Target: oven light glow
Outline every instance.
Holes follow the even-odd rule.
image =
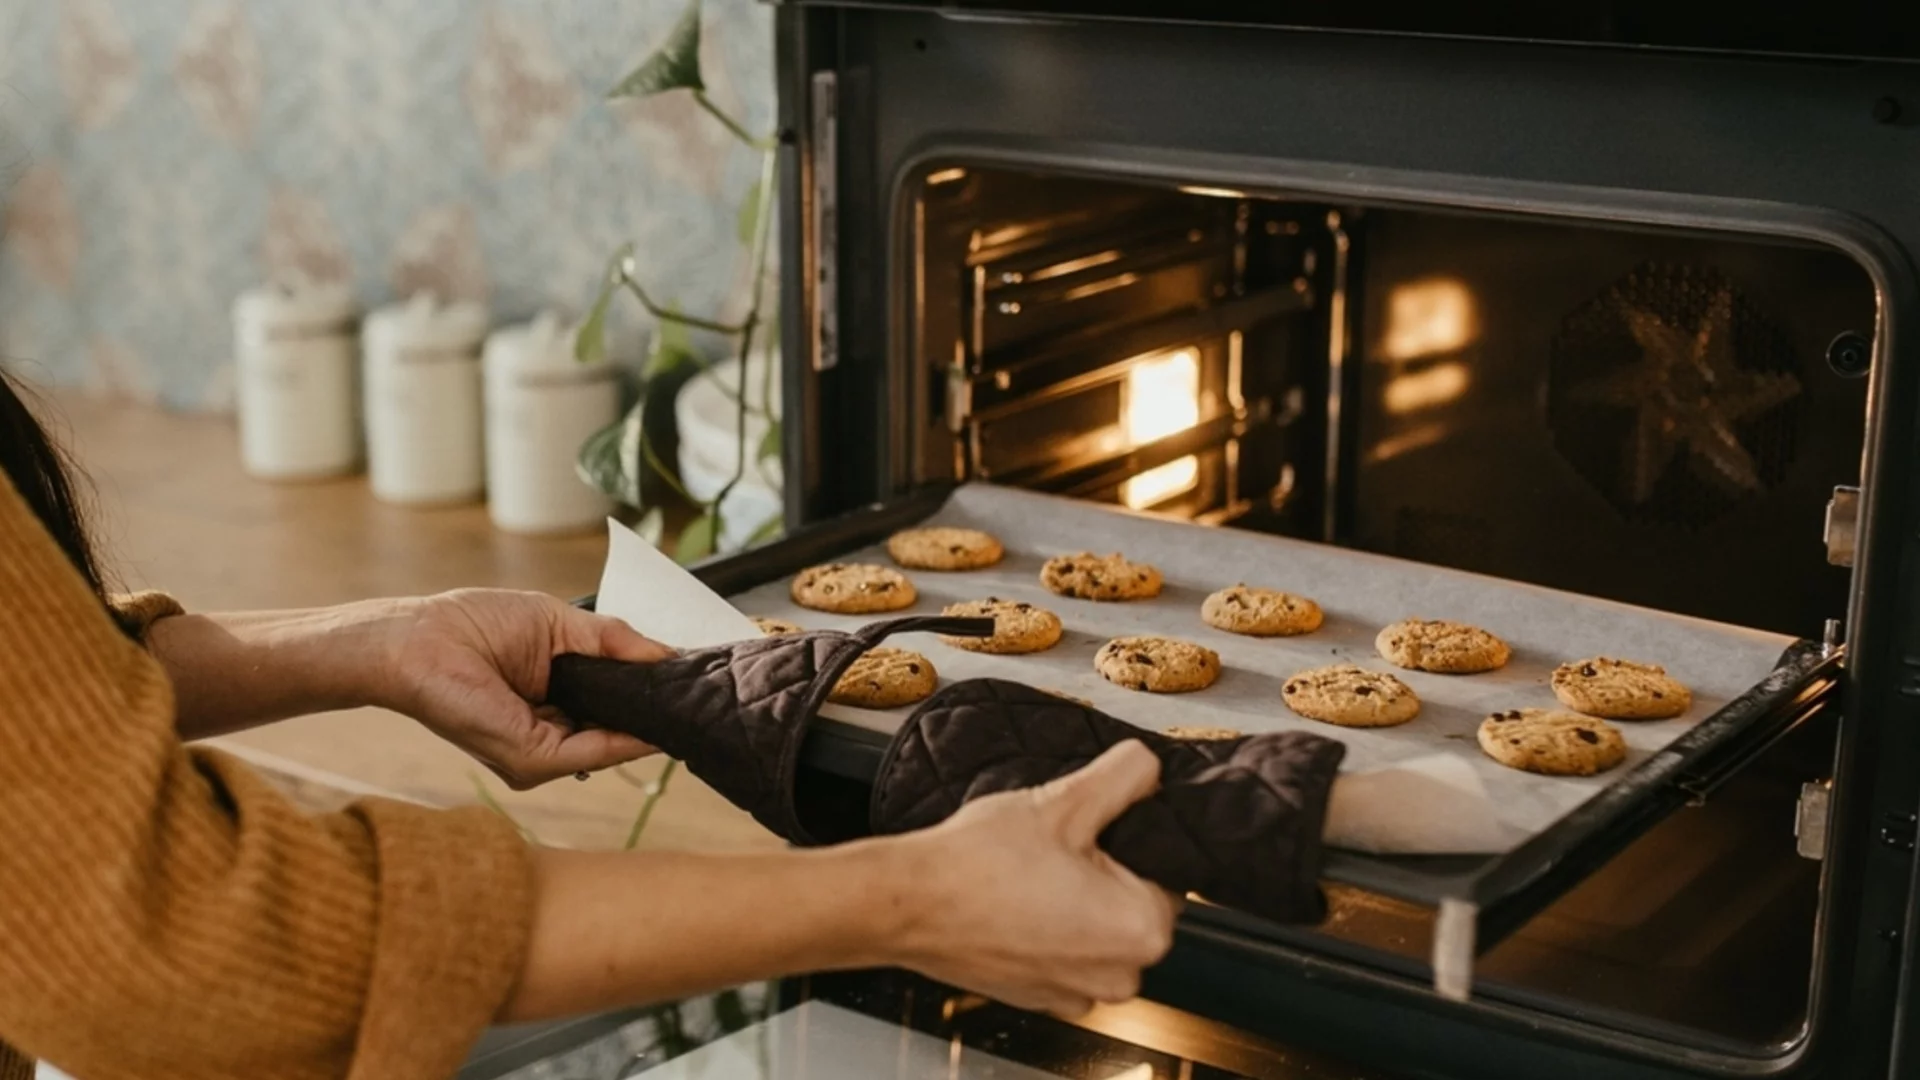
[[[965,168],[949,168],[929,174],[926,179],[927,186],[939,186],[965,179],[967,175]]]
[[[1393,375],[1382,388],[1382,399],[1385,410],[1392,415],[1406,415],[1455,400],[1465,393],[1470,383],[1470,372],[1464,363],[1449,360],[1420,370]]]
[[[1478,335],[1477,316],[1472,294],[1463,282],[1450,278],[1432,278],[1397,286],[1388,294],[1386,328],[1379,355],[1390,361],[1402,362],[1454,352],[1470,344]]]
[[[1227,198],[1245,198],[1245,193],[1239,190],[1221,187],[1215,187],[1188,185],[1183,185],[1177,189],[1186,194],[1206,197]]]
[[[1145,357],[1134,363],[1127,375],[1123,423],[1124,434],[1131,446],[1143,445],[1191,428],[1200,422],[1200,362],[1196,350],[1185,348]],[[1134,476],[1121,485],[1121,502],[1133,509],[1149,508],[1192,489],[1198,482],[1198,458],[1189,455]]]

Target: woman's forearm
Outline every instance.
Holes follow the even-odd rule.
[[[802,972],[902,964],[910,958],[913,914],[923,906],[909,893],[923,877],[913,842],[889,839],[818,850],[733,856],[652,852],[631,854],[542,851],[536,854],[536,908],[524,972],[499,1019],[524,1021],[673,999],[747,982]]]
[[[146,644],[166,670],[177,696],[178,731],[184,739],[205,738],[300,715],[380,703],[392,638],[407,617],[399,601],[374,601],[320,609],[177,616],[155,622],[147,634]]]

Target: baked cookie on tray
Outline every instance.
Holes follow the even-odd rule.
[[[1202,621],[1218,629],[1250,636],[1290,636],[1312,632],[1322,625],[1324,618],[1321,608],[1311,599],[1271,589],[1236,584],[1213,593],[1201,604]]]
[[[1589,776],[1617,767],[1626,757],[1626,744],[1618,729],[1599,719],[1559,710],[1524,708],[1494,713],[1482,721],[1477,736],[1479,746],[1491,759],[1507,767],[1540,774],[1562,776]]]
[[[981,530],[951,527],[928,527],[901,531],[891,535],[886,545],[889,556],[904,568],[939,571],[960,571],[984,568],[998,563],[1004,556],[1004,547],[997,538]]]
[[[753,621],[763,634],[769,636],[778,636],[799,633],[804,629],[797,624],[790,621],[773,617],[753,617]]]
[[[1118,553],[1105,555],[1083,552],[1052,557],[1044,565],[1040,574],[1041,584],[1058,595],[1097,601],[1125,601],[1151,598],[1159,595],[1163,585],[1162,573],[1151,565],[1133,562]]]
[[[1407,723],[1418,715],[1421,705],[1416,692],[1392,674],[1370,671],[1350,663],[1337,663],[1300,672],[1288,678],[1282,685],[1282,699],[1291,710],[1306,718],[1345,727],[1387,727]]]
[[[1602,657],[1561,664],[1551,675],[1551,687],[1560,702],[1576,712],[1598,717],[1628,720],[1657,720],[1679,716],[1691,706],[1691,694],[1688,688],[1670,676],[1662,666]]]
[[[1378,633],[1375,643],[1378,653],[1391,663],[1407,669],[1446,674],[1467,674],[1487,672],[1504,666],[1511,657],[1511,649],[1504,641],[1484,629],[1455,621],[1408,618],[1389,625]]]
[[[812,567],[802,571],[793,580],[790,592],[795,603],[810,609],[843,614],[862,614],[899,610],[912,606],[917,600],[917,592],[911,580],[896,570],[878,565],[834,563]]]
[[[1095,657],[1094,667],[1108,681],[1129,689],[1154,693],[1184,693],[1204,689],[1217,681],[1221,668],[1219,657],[1214,651],[1193,643],[1170,638],[1151,636],[1128,636],[1110,640],[1100,648]]]
[[[829,701],[839,704],[872,708],[891,708],[914,703],[930,697],[937,686],[938,676],[933,664],[923,655],[907,650],[881,646],[872,649],[855,660],[829,692]]]
[[[950,646],[970,651],[997,654],[1024,654],[1042,651],[1058,643],[1063,633],[1061,620],[1051,611],[1030,603],[990,597],[984,600],[958,602],[947,606],[942,615],[958,617],[991,617],[995,623],[995,633],[989,637],[940,636],[940,640]]]

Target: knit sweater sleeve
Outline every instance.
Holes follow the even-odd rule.
[[[0,899],[0,1041],[90,1080],[249,1077],[449,1077],[510,992],[526,949],[532,902],[530,855],[509,824],[481,810],[439,812],[374,800],[329,817],[304,815],[240,763],[217,753],[186,750],[176,736],[171,689],[159,665],[117,627],[12,487],[0,476]]]

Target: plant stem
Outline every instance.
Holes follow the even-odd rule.
[[[655,807],[662,797],[666,794],[669,782],[678,764],[677,760],[669,759],[663,768],[652,789],[647,795],[638,812],[622,850],[633,850],[637,845]]]
[[[774,140],[770,138],[756,138],[738,121],[717,106],[702,88],[692,91],[693,97],[700,106],[713,116],[734,136],[750,147],[761,150],[770,150],[774,145]]]
[[[750,355],[763,304],[765,271],[770,249],[772,213],[776,200],[772,196],[777,157],[775,151],[770,148],[763,151],[759,184],[762,195],[757,206],[751,259],[750,304],[742,323],[738,347],[740,390],[737,400],[736,465],[732,476],[712,502],[716,517],[722,503],[743,478],[748,460],[746,442],[748,409],[746,389]]]
[[[672,311],[656,303],[638,282],[626,271],[623,263],[619,279],[633,294],[645,310],[657,319],[673,321],[695,328],[719,334],[736,335],[746,332],[746,325],[732,325]]]
[[[510,823],[528,844],[539,844],[538,839],[531,830],[517,821],[509,811],[495,799],[479,775],[469,772],[469,778],[479,799],[484,806]]]

